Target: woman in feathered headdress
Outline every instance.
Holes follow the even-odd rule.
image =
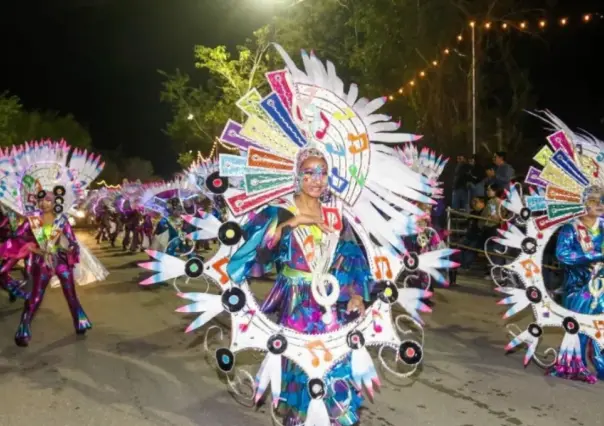
[[[299,70],[283,49],[276,45],[288,68],[266,74],[273,92],[264,97],[254,88],[237,103],[247,117],[245,124],[229,121],[220,139],[242,151],[240,156],[220,154],[219,171],[208,176],[205,184],[214,194],[222,194],[231,212],[223,223],[209,214],[202,219],[184,218],[200,228],[190,238],[209,239],[218,237],[222,244],[214,257],[204,262],[193,258],[187,262],[151,252],[159,262],[140,265],[159,273],[142,283],[151,283],[185,274],[193,278],[205,273],[221,285],[222,297],[203,293],[178,294],[197,303],[182,308],[180,312],[204,312],[186,331],[201,327],[224,309],[233,314],[232,346],[216,351],[218,366],[227,373],[233,370],[235,352],[250,348],[268,351],[255,379],[255,399],[258,403],[270,384],[273,406],[281,405],[286,425],[357,425],[364,387],[371,396],[380,382],[366,346],[374,345],[399,349],[398,359],[416,367],[421,360],[421,344],[399,339],[391,319],[390,303],[399,303],[415,318],[418,310],[430,310],[419,300],[430,295],[424,290],[398,288],[392,283],[403,269],[423,270],[438,280],[445,279],[436,269],[454,265],[445,259],[452,253],[449,249],[422,254],[407,251],[401,237],[417,233],[417,220],[424,214],[413,202],[434,203],[432,196],[440,192],[433,182],[401,163],[392,147],[370,142],[397,143],[416,141],[418,136],[395,132],[401,126],[377,111],[387,100],[358,98],[358,87],[352,84],[347,94],[333,66],[303,52],[304,70]],[[259,307],[250,295],[248,279],[259,277],[272,270],[276,266],[277,277],[268,296]],[[377,280],[383,291],[370,309],[365,309],[373,300],[371,294]],[[241,180],[242,185],[228,188],[231,180]]]
[[[16,231],[14,236],[0,247],[0,258],[27,259],[32,282],[31,296],[26,300],[19,327],[15,337],[16,345],[27,346],[31,338],[31,325],[33,318],[41,304],[47,287],[52,277],[57,276],[68,304],[76,333],[83,334],[92,326],[78,299],[75,287],[77,281],[81,284],[104,279],[108,273],[85,248],[79,244],[71,227],[66,213],[83,194],[84,189],[98,176],[102,169],[99,158],[78,149],[72,150],[64,141],[58,142],[45,141],[22,145],[12,149],[13,164],[10,172],[0,187],[0,201],[23,216],[25,220]]]

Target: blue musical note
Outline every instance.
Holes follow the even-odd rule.
[[[345,149],[343,146],[336,144],[335,147],[330,143],[326,143],[325,145],[328,153],[342,157],[346,156],[345,155]]]
[[[349,181],[340,175],[340,170],[336,167],[332,167],[332,175],[328,179],[329,186],[335,191],[340,194],[341,194],[345,191],[349,184]]]

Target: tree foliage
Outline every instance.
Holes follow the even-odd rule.
[[[132,157],[126,159],[123,163],[122,169],[123,171],[123,177],[130,181],[134,181],[138,179],[144,182],[150,181],[154,176],[154,171],[152,163],[150,161],[142,159],[138,157]]]
[[[180,153],[177,160],[178,164],[184,169],[186,169],[195,161],[196,155],[193,151],[185,151],[187,152]]]
[[[50,111],[45,112],[27,111],[22,108],[19,98],[15,96],[10,96],[4,92],[0,97],[0,146],[9,146],[35,140],[49,139],[56,140],[64,139],[73,146],[88,149],[91,145],[91,138],[89,132],[71,114],[63,115]]]
[[[314,48],[321,56],[334,62],[341,73],[347,73],[348,81],[360,82],[363,95],[370,97],[394,94],[394,100],[386,106],[394,117],[400,117],[406,130],[425,134],[427,143],[449,154],[471,150],[471,46],[469,38],[469,21],[490,22],[496,25],[525,16],[527,11],[522,0],[428,0],[406,1],[378,0],[370,2],[359,0],[305,0],[277,18],[274,22],[276,38],[290,53],[302,48]],[[499,149],[516,150],[523,139],[518,124],[525,109],[533,107],[535,102],[526,73],[518,67],[511,50],[511,38],[503,31],[489,31],[481,27],[476,32],[478,144],[490,150]],[[461,30],[465,39],[460,43],[453,42]],[[418,70],[424,70],[425,78],[418,74]],[[449,54],[443,55],[446,48]]]
[[[7,146],[13,144],[17,135],[15,134],[14,121],[22,113],[22,107],[18,97],[9,95],[8,91],[0,94],[0,146]]]
[[[207,154],[229,118],[236,118],[241,115],[235,104],[237,100],[252,88],[260,86],[263,82],[263,76],[267,69],[266,64],[268,60],[268,29],[264,28],[255,32],[252,39],[247,41],[245,45],[238,46],[233,56],[225,46],[210,47],[204,46],[196,46],[194,51],[195,67],[207,73],[209,79],[202,85],[194,85],[190,76],[177,70],[173,73],[159,71],[165,78],[160,96],[161,100],[170,104],[174,115],[172,120],[168,122],[165,131],[175,143],[177,150],[182,152],[199,151]]]
[[[232,56],[224,46],[213,47],[195,46],[196,67],[208,72],[209,80],[203,86],[193,87],[189,76],[181,73],[167,74],[161,98],[174,108],[174,118],[167,126],[167,133],[176,141],[181,152],[209,148],[228,117],[237,117],[236,101],[251,88],[261,86],[265,69],[279,66],[272,50],[267,50],[268,40],[277,40],[296,60],[298,49],[315,50],[321,58],[333,61],[343,81],[359,83],[362,95],[368,97],[395,95],[385,108],[392,116],[401,120],[403,129],[424,135],[426,143],[449,155],[470,151],[472,147],[472,56],[469,21],[491,22],[493,26],[510,21],[517,21],[526,16],[526,2],[522,0],[372,0],[302,0],[281,11],[271,24],[255,32],[252,38]],[[476,99],[478,147],[488,152],[501,149],[513,152],[520,148],[523,138],[521,128],[525,110],[533,108],[536,101],[526,72],[520,68],[514,59],[511,37],[503,31],[489,31],[481,26],[476,28],[476,70],[477,84]],[[531,5],[547,4],[549,0],[533,0]],[[461,32],[464,39],[458,43],[454,39]]]
[[[17,140],[14,142],[19,143],[27,141],[40,140],[45,139],[58,140],[65,139],[70,145],[81,148],[91,148],[91,137],[87,129],[77,122],[72,114],[63,115],[50,111],[42,112],[34,111],[30,112],[26,111],[22,111],[13,121],[13,127]]]

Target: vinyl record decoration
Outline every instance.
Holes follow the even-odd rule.
[[[186,215],[185,219],[199,230],[188,235],[192,240],[218,239],[221,243],[215,255],[204,262],[204,276],[216,284],[221,296],[209,293],[183,293],[178,296],[195,302],[179,308],[179,312],[200,314],[186,330],[191,331],[204,326],[220,313],[229,313],[231,321],[231,345],[216,352],[217,362],[221,371],[231,371],[236,351],[251,350],[268,352],[255,378],[257,402],[270,384],[274,401],[278,401],[281,383],[281,356],[295,362],[309,377],[308,390],[316,409],[310,409],[306,424],[315,424],[318,407],[327,391],[324,380],[334,365],[346,356],[351,355],[353,380],[372,394],[374,383],[379,383],[374,363],[367,349],[370,345],[380,348],[378,358],[386,374],[408,377],[415,372],[422,359],[423,332],[419,312],[431,311],[422,301],[432,294],[422,289],[400,288],[394,282],[406,268],[420,269],[440,283],[446,279],[437,269],[456,267],[448,258],[455,251],[444,249],[420,254],[408,254],[401,237],[415,234],[418,220],[425,214],[412,202],[433,203],[431,196],[440,193],[435,181],[406,166],[391,147],[369,142],[398,143],[418,140],[415,135],[394,132],[400,127],[384,115],[373,114],[386,100],[357,99],[358,89],[353,85],[347,95],[330,62],[326,68],[316,57],[303,54],[306,71],[298,70],[284,51],[277,46],[289,69],[268,73],[267,78],[273,91],[263,99],[255,88],[237,103],[248,118],[243,125],[229,120],[221,137],[222,142],[240,149],[243,155],[220,154],[218,171],[207,176],[206,187],[215,194],[222,194],[229,208],[228,216],[222,221],[209,214],[201,218]],[[383,284],[382,294],[366,311],[364,315],[334,331],[318,335],[303,334],[275,323],[261,311],[247,281],[237,286],[225,272],[230,258],[245,241],[242,229],[249,220],[267,206],[291,207],[295,183],[295,163],[297,154],[308,145],[323,150],[332,174],[328,178],[331,195],[323,204],[324,221],[339,232],[344,219],[349,223],[365,249],[373,278]],[[140,266],[157,273],[150,280],[168,280],[185,275],[185,260],[148,250],[148,254],[156,260]],[[387,348],[394,354],[392,358],[407,365],[408,371],[401,373],[389,367],[383,358]],[[393,318],[394,303],[408,313]],[[229,186],[231,179],[241,179],[243,188]],[[411,330],[418,330],[422,336],[418,341],[409,337]],[[400,319],[406,319],[412,328],[403,330]],[[393,195],[391,188],[397,186],[400,195]],[[386,213],[391,219],[386,221],[380,212]],[[399,331],[408,337],[401,339]]]
[[[604,334],[601,329],[604,322],[604,314],[590,315],[574,312],[557,303],[550,295],[544,280],[542,260],[549,241],[560,227],[585,214],[584,190],[592,185],[603,186],[604,168],[604,145],[590,137],[575,134],[567,126],[551,113],[545,112],[545,121],[556,131],[547,138],[548,142],[533,159],[543,168],[531,167],[524,182],[531,186],[529,194],[524,194],[519,184],[509,187],[503,206],[514,215],[499,232],[500,236],[493,239],[499,244],[518,253],[515,259],[503,267],[519,279],[524,288],[507,287],[508,282],[499,282],[501,274],[493,274],[497,286],[496,290],[506,296],[498,303],[509,307],[502,318],[507,319],[530,308],[534,319],[524,330],[514,324],[508,324],[508,331],[513,338],[505,349],[509,351],[526,344],[525,366],[533,359],[540,367],[550,367],[563,357],[580,353],[579,333],[592,339],[601,351],[604,347]],[[537,351],[543,332],[548,327],[558,327],[566,332],[557,351],[550,347],[545,353],[558,353],[553,361],[544,361]],[[493,265],[494,270],[502,268],[497,265]]]

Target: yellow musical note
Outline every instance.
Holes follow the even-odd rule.
[[[320,360],[316,353],[316,350],[320,350],[324,351],[323,361],[329,362],[333,359],[333,355],[321,340],[316,340],[310,342],[305,345],[306,349],[311,353],[312,359],[312,364],[315,368],[319,366]]]
[[[333,114],[334,119],[342,121],[344,120],[351,119],[355,117],[355,113],[349,108],[347,108],[343,111],[345,112],[337,111]]]
[[[540,273],[540,269],[535,263],[532,259],[527,259],[520,262],[521,265],[525,271],[525,277],[528,278],[532,278],[534,274],[538,274]]]
[[[387,257],[383,256],[377,256],[373,259],[376,265],[376,278],[379,279],[387,278],[388,279],[392,279],[393,276],[390,263]],[[382,264],[385,266],[382,268]]]
[[[604,331],[604,321],[602,320],[593,320],[593,324],[596,329],[595,337],[599,340],[602,336]]]
[[[349,153],[354,154],[360,153],[369,149],[369,140],[367,135],[368,134],[364,133],[359,135],[348,134],[348,141],[352,143],[349,147]],[[361,141],[360,147],[354,142]]]

